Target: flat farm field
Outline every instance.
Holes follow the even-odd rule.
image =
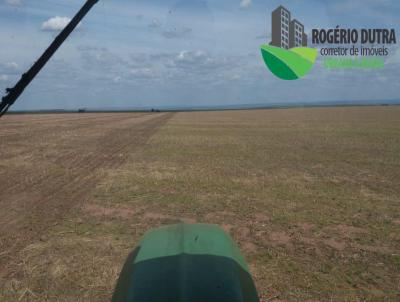
[[[163,113],[128,113],[25,115],[8,115],[0,120],[0,301],[109,301],[124,260],[145,232],[151,228],[178,222],[218,224],[230,234],[240,247],[248,263],[262,301],[400,301],[400,106],[380,107],[312,108],[235,111]]]

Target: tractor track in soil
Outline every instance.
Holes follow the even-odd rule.
[[[38,241],[49,228],[60,222],[71,209],[84,203],[92,190],[104,175],[102,171],[119,167],[127,159],[130,154],[145,144],[154,133],[172,117],[173,113],[161,113],[159,114],[117,114],[91,118],[88,122],[84,117],[61,117],[45,120],[37,125],[37,119],[29,120],[25,122],[22,117],[18,128],[23,132],[18,141],[12,140],[7,141],[12,127],[17,124],[18,118],[4,119],[0,125],[0,140],[1,153],[11,152],[15,146],[22,151],[14,155],[24,158],[22,154],[31,154],[27,158],[27,163],[14,170],[7,166],[7,160],[13,159],[12,155],[5,160],[0,160],[0,247],[0,275],[7,275],[9,267],[20,250],[32,243]],[[39,141],[39,147],[35,146],[35,141]],[[53,127],[60,123],[63,127]],[[25,123],[23,128],[20,123]]]

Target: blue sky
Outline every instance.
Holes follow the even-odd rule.
[[[204,106],[214,105],[347,100],[368,100],[399,99],[400,83],[400,49],[398,45],[392,47],[384,68],[379,70],[326,70],[322,65],[323,59],[319,58],[310,75],[295,81],[284,81],[276,78],[266,69],[260,54],[260,45],[269,42],[271,11],[281,4],[291,10],[293,16],[304,23],[307,32],[314,28],[328,28],[339,25],[343,28],[394,28],[399,40],[400,20],[400,1],[394,0],[272,1],[256,0],[101,0],[90,13],[16,103],[14,109],[75,108],[81,107]],[[84,0],[0,0],[0,90],[12,86],[18,80],[21,73],[31,65],[51,42],[67,17],[72,17],[82,4]]]

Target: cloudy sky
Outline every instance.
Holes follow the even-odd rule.
[[[270,12],[281,4],[289,8],[294,16],[305,24],[307,32],[314,28],[327,28],[339,25],[343,28],[395,28],[398,40],[400,36],[400,0],[333,0],[329,1],[205,0],[101,0],[94,8],[17,102],[13,109],[101,107],[176,106],[195,106],[316,101],[400,99],[400,49],[398,45],[391,48],[384,68],[379,70],[326,70],[322,65],[323,59],[319,58],[316,65],[309,75],[297,81],[285,81],[275,78],[266,68],[260,55],[260,45],[270,41]],[[1,91],[15,83],[22,72],[29,68],[57,34],[81,6],[85,0],[0,0],[0,87]]]

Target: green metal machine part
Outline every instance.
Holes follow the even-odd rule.
[[[201,224],[182,224],[168,226],[153,230],[147,233],[142,239],[139,246],[130,254],[123,268],[114,293],[112,302],[225,302],[259,302],[258,296],[246,263],[238,248],[231,238],[221,229],[217,225]]]

